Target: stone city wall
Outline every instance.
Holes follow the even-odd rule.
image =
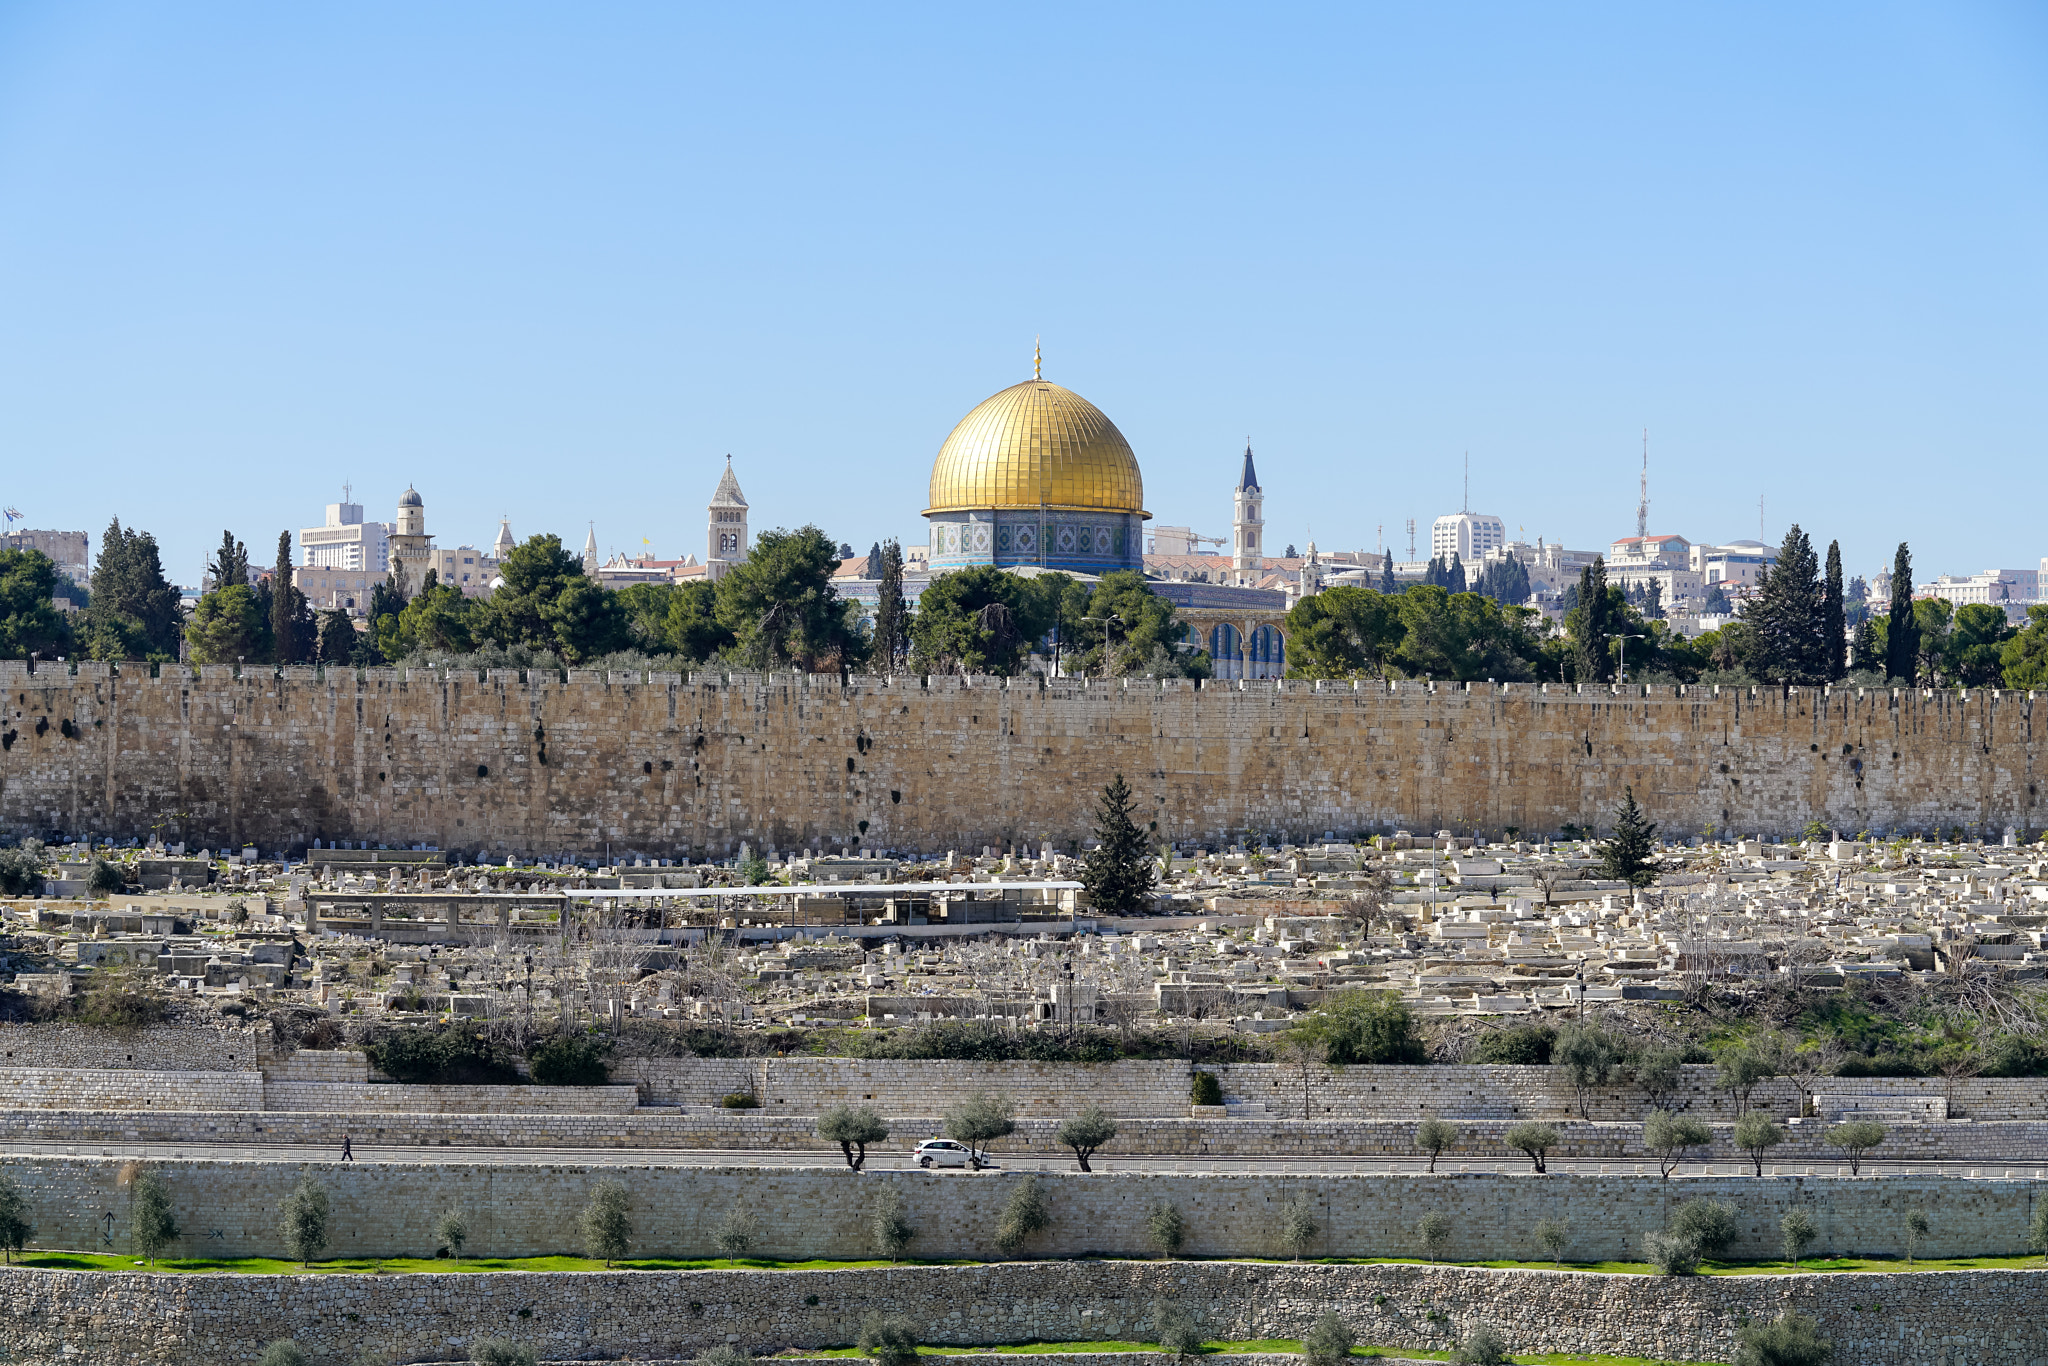
[[[267,1022],[254,1027],[154,1025],[144,1028],[99,1027],[64,1023],[0,1023],[0,1070],[23,1067],[192,1072],[247,1072],[272,1056],[272,1030]]]
[[[526,1116],[544,1114],[632,1114],[638,1105],[638,1091],[632,1086],[554,1087],[550,1086],[424,1085],[270,1082],[262,1088],[262,1107],[269,1112],[318,1111],[328,1113],[368,1112]]]
[[[227,1142],[338,1147],[346,1135],[359,1147],[457,1146],[516,1149],[753,1150],[814,1153],[826,1167],[838,1160],[838,1147],[818,1138],[811,1118],[724,1110],[586,1114],[523,1111],[509,1104],[495,1113],[166,1111],[161,1106],[106,1110],[0,1110],[0,1144],[65,1142],[170,1144]],[[1413,1121],[1298,1121],[1263,1119],[1121,1120],[1115,1140],[1093,1159],[1103,1169],[1132,1158],[1418,1161]],[[1897,1123],[1870,1160],[1885,1163],[1972,1163],[1992,1175],[2048,1166],[2048,1123]],[[1558,1120],[1560,1142],[1550,1157],[1654,1170],[1654,1157],[1642,1151],[1640,1124],[1595,1124]],[[1069,1164],[1073,1157],[1056,1139],[1057,1120],[1026,1119],[993,1149],[996,1161]],[[1824,1122],[1791,1126],[1788,1141],[1770,1152],[1766,1165],[1847,1173],[1846,1157],[1823,1142]],[[1503,1141],[1512,1120],[1459,1121],[1460,1138],[1441,1159],[1453,1167],[1461,1161],[1524,1163],[1526,1158]],[[870,1166],[900,1166],[917,1140],[943,1133],[942,1116],[893,1116],[891,1139],[870,1148]],[[1693,1169],[1703,1162],[1748,1163],[1732,1146],[1729,1124],[1718,1124],[1712,1148],[1686,1156]]]
[[[98,1071],[75,1069],[12,1068],[0,1071],[0,1111],[93,1110],[248,1111],[264,1105],[264,1085],[261,1073]]]
[[[2038,827],[2044,720],[2033,693],[1571,688],[1532,684],[1099,682],[932,678],[571,673],[567,682],[387,669],[234,673],[234,669],[82,665],[75,675],[0,664],[0,829],[290,847],[336,837],[446,849],[731,854],[743,840],[783,848],[858,837],[868,847],[937,851],[1088,838],[1091,791],[1123,772],[1163,837],[1220,841],[1247,833],[1306,836],[1373,829],[1552,832],[1567,822],[1602,822],[1627,785],[1667,830],[1795,831],[1816,817],[1842,829]]]
[[[1190,1308],[1213,1340],[1299,1339],[1322,1312],[1339,1313],[1363,1342],[1446,1349],[1480,1326],[1493,1327],[1515,1352],[1611,1353],[1675,1361],[1731,1361],[1738,1325],[1796,1311],[1817,1318],[1839,1361],[1857,1366],[2041,1366],[2048,1361],[2048,1320],[2039,1315],[2034,1293],[2048,1290],[2048,1271],[1722,1277],[1685,1279],[1457,1267],[1292,1265],[1215,1262],[1029,1262],[976,1266],[800,1271],[265,1277],[21,1271],[0,1276],[0,1354],[25,1366],[117,1361],[145,1366],[212,1366],[254,1359],[264,1341],[291,1335],[319,1366],[342,1366],[364,1351],[395,1350],[403,1361],[460,1361],[472,1336],[505,1336],[537,1346],[546,1360],[682,1360],[727,1342],[753,1352],[851,1343],[863,1314],[875,1309],[907,1315],[928,1344],[961,1345],[1153,1338],[1152,1305],[1164,1298]]]
[[[1414,1225],[1426,1212],[1443,1211],[1454,1223],[1448,1259],[1537,1258],[1532,1229],[1546,1216],[1569,1221],[1571,1259],[1627,1259],[1680,1202],[1701,1195],[1731,1200],[1738,1210],[1738,1258],[1776,1255],[1779,1217],[1794,1204],[1808,1207],[1822,1233],[1816,1252],[1903,1253],[1906,1211],[1922,1207],[1935,1225],[1920,1251],[1929,1257],[2020,1252],[2039,1181],[1922,1176],[1661,1179],[1637,1175],[1339,1174],[1040,1173],[1052,1225],[1024,1249],[1034,1256],[1147,1255],[1146,1215],[1157,1200],[1173,1200],[1186,1216],[1188,1256],[1285,1255],[1282,1209],[1299,1194],[1314,1201],[1319,1256],[1420,1256]],[[948,1171],[542,1164],[264,1162],[168,1158],[147,1163],[168,1181],[182,1233],[174,1256],[282,1255],[277,1211],[304,1171],[316,1174],[332,1198],[332,1256],[432,1256],[434,1219],[452,1207],[468,1214],[474,1256],[544,1255],[578,1250],[577,1216],[600,1178],[623,1181],[633,1201],[636,1256],[717,1257],[716,1233],[732,1209],[750,1211],[759,1221],[752,1254],[787,1259],[873,1256],[870,1220],[877,1192],[890,1185],[903,1192],[919,1258],[991,1258],[1003,1203],[1024,1173]],[[27,1157],[5,1164],[31,1200],[37,1248],[126,1250],[128,1162],[117,1158]]]

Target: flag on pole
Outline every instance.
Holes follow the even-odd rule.
[[[16,508],[11,505],[0,511],[0,515],[4,515],[6,522],[10,523],[15,520],[19,520],[23,519],[23,514]]]

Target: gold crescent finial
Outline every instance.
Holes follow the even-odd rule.
[[[1042,380],[1042,352],[1040,344],[1040,338],[1034,337],[1034,380]]]

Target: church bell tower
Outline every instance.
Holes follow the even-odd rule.
[[[1252,586],[1264,567],[1261,540],[1263,530],[1262,497],[1255,470],[1252,449],[1248,443],[1244,456],[1240,480],[1234,492],[1234,513],[1233,578],[1238,586]]]
[[[706,566],[708,577],[714,580],[722,576],[733,565],[745,562],[748,557],[748,505],[734,475],[729,454],[726,467],[708,507]]]

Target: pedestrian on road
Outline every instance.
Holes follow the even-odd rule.
[[[342,1147],[341,1162],[354,1162],[352,1153],[350,1136],[345,1133]]]

